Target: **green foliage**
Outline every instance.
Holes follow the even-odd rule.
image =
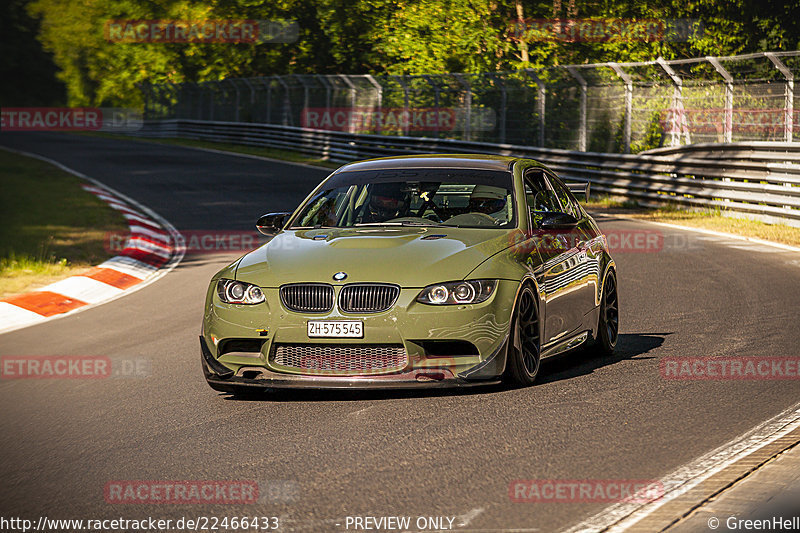
[[[43,51],[36,39],[39,31],[39,23],[27,13],[25,0],[8,0],[3,15],[0,19],[0,32],[3,36],[0,46],[0,55],[3,59],[0,65],[0,78],[3,82],[0,86],[0,105],[4,107],[62,104],[66,99],[65,87],[55,79],[56,67],[51,57]]]
[[[658,111],[652,112],[642,139],[638,141],[632,141],[631,146],[631,152],[635,153],[663,146],[665,134],[661,122],[662,114]]]
[[[68,92],[70,105],[99,105],[142,106],[142,97],[137,85],[143,82],[162,83],[198,82],[228,78],[293,73],[340,73],[407,74],[454,72],[488,72],[571,63],[648,60],[661,55],[668,59],[772,50],[797,49],[800,44],[800,3],[777,0],[653,0],[646,2],[627,0],[575,1],[571,13],[567,1],[518,0],[486,0],[206,0],[200,3],[192,0],[33,0],[28,7],[29,14],[41,20],[40,40],[46,51],[52,54]],[[284,44],[114,43],[105,40],[104,23],[110,19],[238,19],[287,19],[297,21],[300,31],[297,42]],[[524,19],[599,18],[651,20],[698,19],[704,31],[685,42],[664,39],[656,42],[522,42],[515,38],[514,22],[520,7]]]

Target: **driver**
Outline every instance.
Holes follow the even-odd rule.
[[[407,210],[406,207],[409,203],[409,193],[406,189],[405,183],[384,183],[373,185],[370,192],[370,199],[366,205],[366,209],[361,222],[372,223],[378,223],[401,217],[405,215]]]
[[[506,201],[506,190],[498,187],[483,185],[476,185],[470,196],[469,203],[469,211],[486,214],[498,219],[505,213]]]

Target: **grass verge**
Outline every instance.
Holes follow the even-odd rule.
[[[191,139],[175,138],[132,138],[126,135],[95,132],[81,132],[80,135],[97,136],[108,138],[130,140],[134,139],[143,142],[203,148],[218,150],[264,157],[292,162],[319,166],[332,169],[340,168],[341,164],[305,155],[299,152],[262,147],[215,142]]]
[[[76,177],[42,161],[0,150],[0,211],[2,218],[0,225],[0,298],[35,289],[61,279],[83,272],[115,254],[105,250],[104,237],[107,231],[127,231],[127,225],[123,217],[100,200],[80,187],[82,181]]]

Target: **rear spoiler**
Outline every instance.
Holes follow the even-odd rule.
[[[568,183],[566,184],[570,191],[574,195],[584,195],[585,201],[589,201],[590,189],[590,182],[582,182]]]

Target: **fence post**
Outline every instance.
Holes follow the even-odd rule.
[[[230,95],[227,86],[228,85],[225,80],[211,82],[215,91],[221,92],[221,99],[223,103],[229,102]],[[222,107],[222,120],[231,121],[230,115],[226,115],[224,112],[224,104]]]
[[[178,100],[176,103],[176,119],[186,118],[187,106],[187,102],[191,102],[192,98],[189,94],[189,82],[182,82],[178,84]]]
[[[292,125],[291,109],[290,92],[289,86],[283,78],[283,76],[276,75],[272,77],[274,77],[281,85],[284,89],[285,93],[284,95],[282,125]]]
[[[494,73],[489,73],[489,77],[497,83],[501,90],[501,99],[500,122],[500,131],[499,142],[502,144],[506,142],[507,124],[506,126],[507,114],[507,89],[505,83],[505,81]]]
[[[728,72],[720,63],[716,57],[706,55],[706,59],[725,80],[725,106],[724,113],[725,115],[723,127],[723,142],[728,143],[732,142],[732,118],[733,96],[733,78]]]
[[[435,83],[430,75],[422,75],[422,78],[425,79],[434,91],[434,106],[436,110],[436,118],[437,116],[436,124],[434,128],[434,132],[438,138],[439,128],[440,99],[440,92],[441,88],[438,83]]]
[[[785,115],[784,126],[784,136],[785,142],[792,142],[793,138],[793,113],[794,83],[793,74],[775,54],[771,52],[766,52],[765,55],[783,75],[786,79],[785,98],[784,111]]]
[[[463,74],[454,74],[455,77],[466,91],[465,100],[465,123],[464,140],[468,141],[471,140],[471,123],[472,101],[472,95],[470,83],[465,78]]]
[[[266,106],[265,123],[270,124],[271,122],[271,79],[267,77],[260,77],[256,78],[266,89]]]
[[[193,96],[191,100],[194,105],[193,108],[187,110],[183,118],[190,119],[202,120],[202,105],[203,95],[202,90],[196,82],[185,82],[191,86]]]
[[[392,75],[391,77],[395,79],[402,88],[404,93],[404,114],[408,117],[409,101],[409,92],[407,84],[404,75]],[[408,135],[408,127],[407,123],[402,133],[406,136]]]
[[[356,107],[356,88],[355,86],[347,75],[340,74],[339,76],[345,83],[348,87],[350,92],[350,106],[351,112],[354,112]],[[348,131],[353,134],[355,131],[354,125],[352,121],[348,125]]]
[[[309,84],[305,80],[306,75],[296,75],[291,75],[299,80],[303,87],[304,98],[303,103],[303,107],[301,111],[301,122],[300,126],[304,127],[302,120],[305,115],[306,111],[309,107],[310,93],[310,88]]]
[[[235,93],[235,101],[234,120],[236,123],[240,122],[240,89],[235,79],[227,79],[228,83],[234,87]]]
[[[776,67],[783,75],[786,79],[784,111],[784,136],[785,142],[792,142],[793,138],[793,111],[794,83],[793,74],[775,54],[768,51],[765,55]],[[793,183],[783,183],[787,187],[793,187]],[[791,209],[791,206],[784,205],[784,209]]]
[[[314,75],[316,79],[320,81],[325,88],[326,93],[325,98],[325,108],[329,111],[331,107],[331,95],[333,88],[331,83],[328,79],[328,75]]]
[[[537,103],[539,118],[539,146],[544,147],[545,145],[545,130],[546,90],[545,84],[539,77],[533,69],[525,69],[526,74],[536,83],[538,88]]]
[[[209,120],[214,121],[216,99],[216,95],[214,91],[209,82],[205,81],[201,85],[205,94],[207,94],[208,98],[208,106]]]
[[[663,58],[660,56],[656,59],[656,63],[662,68],[673,83],[672,116],[670,131],[670,146],[675,147],[680,146],[680,134],[684,131],[686,144],[690,144],[690,139],[688,129],[688,124],[683,103],[682,84],[682,80]]]
[[[609,65],[615,72],[625,83],[625,105],[624,128],[624,153],[630,153],[631,145],[631,129],[632,107],[632,92],[633,88],[632,83],[632,79],[617,63],[609,63]]]
[[[364,76],[370,84],[372,84],[376,91],[377,107],[380,114],[382,108],[382,102],[383,88],[380,84],[372,75],[366,74]],[[381,130],[380,126],[380,122],[377,122],[375,126],[377,135],[378,133],[379,135]]]
[[[254,112],[255,100],[255,89],[251,82],[248,78],[243,78],[242,80],[248,88],[250,92],[250,103],[249,107],[250,115],[249,113],[250,118],[249,122],[253,122],[254,115],[253,110]]]
[[[566,70],[576,79],[580,86],[581,95],[580,98],[580,103],[579,118],[580,122],[579,127],[579,151],[586,151],[587,125],[587,82],[578,71],[576,67],[567,65]]]

